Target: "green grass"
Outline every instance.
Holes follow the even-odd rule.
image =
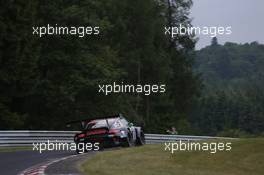
[[[30,147],[0,147],[0,152],[12,152],[26,150],[32,150],[32,148]]]
[[[80,166],[81,171],[87,174],[106,175],[181,175],[264,175],[264,139],[241,139],[239,140],[232,140],[232,150],[228,152],[226,151],[217,152],[215,155],[208,152],[195,151],[191,152],[180,152],[178,151],[173,154],[164,151],[165,145],[148,145],[141,147],[137,147],[104,152],[100,152]]]

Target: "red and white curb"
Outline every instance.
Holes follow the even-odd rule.
[[[69,156],[53,160],[45,162],[46,163],[42,163],[29,168],[25,170],[18,174],[19,175],[45,175],[45,172],[46,168],[52,164],[56,163],[60,161],[66,160],[66,159],[78,156],[79,155],[73,155]]]

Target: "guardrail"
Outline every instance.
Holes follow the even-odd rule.
[[[15,146],[31,146],[33,142],[34,143],[44,143],[48,141],[53,142],[72,143],[74,135],[80,131],[0,131],[0,147]],[[182,140],[192,140],[192,141],[208,139],[219,139],[220,137],[198,136],[178,135],[174,135],[152,134],[145,134],[146,142],[148,144],[153,144],[157,143],[170,142]],[[224,138],[227,139],[229,138]]]

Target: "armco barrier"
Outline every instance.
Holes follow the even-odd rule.
[[[18,130],[16,131],[0,131],[0,147],[11,146],[31,146],[33,142],[34,143],[41,143],[46,142],[49,140],[51,142],[55,142],[72,143],[74,135],[80,131],[23,131]],[[196,141],[194,140],[213,139],[217,139],[220,137],[199,136],[178,135],[174,135],[152,134],[145,134],[146,142],[146,143],[150,144],[168,142],[183,140],[189,140]]]

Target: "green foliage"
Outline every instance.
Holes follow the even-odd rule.
[[[172,40],[164,36],[164,27],[170,25],[189,24],[188,13],[192,1],[176,1],[169,5],[168,1],[138,0],[131,1],[125,0],[103,0],[93,1],[89,0],[77,1],[62,0],[54,1],[38,1],[29,0],[25,1],[1,1],[0,20],[0,60],[1,64],[0,75],[0,129],[64,129],[64,124],[69,120],[122,113],[134,122],[144,125],[146,130],[156,132],[161,132],[176,124],[179,119],[184,119],[190,111],[192,103],[200,88],[199,79],[192,73],[192,61],[187,54],[194,49],[194,41],[193,36],[179,36]],[[98,84],[111,84],[115,82],[123,82],[129,84],[167,84],[167,94],[145,96],[140,94],[118,94],[106,96],[98,93]],[[32,26],[45,26],[48,24],[62,26],[100,26],[100,35],[81,38],[74,36],[53,35],[40,38],[32,34]]]
[[[36,44],[36,39],[32,36],[30,28],[28,27],[33,25],[36,18],[36,2],[30,0],[27,2],[18,0],[14,6],[14,1],[1,1],[0,4],[1,9],[0,12],[0,74],[0,128],[18,129],[22,127],[25,121],[25,116],[27,116],[26,101],[30,98],[38,75],[37,66],[39,48]]]
[[[203,134],[209,134],[213,135],[218,134],[225,136],[235,136],[254,135],[258,135],[262,133],[264,128],[264,112],[263,108],[264,102],[264,95],[263,91],[264,85],[264,81],[263,77],[264,73],[264,45],[253,42],[254,43],[240,45],[233,43],[227,43],[224,45],[212,45],[198,51],[196,53],[197,60],[196,65],[196,71],[202,74],[205,86],[202,97],[199,99],[197,108],[192,117],[193,124],[197,129],[201,130]]]
[[[263,80],[264,71],[263,66],[264,68],[264,45],[258,44],[257,42],[243,44],[227,43],[224,45],[212,45],[200,50],[196,52],[196,63],[195,65],[196,71],[203,74],[202,78],[207,87],[205,90],[221,90],[227,88],[244,89],[249,83],[247,82],[253,82],[263,86],[264,78]]]

